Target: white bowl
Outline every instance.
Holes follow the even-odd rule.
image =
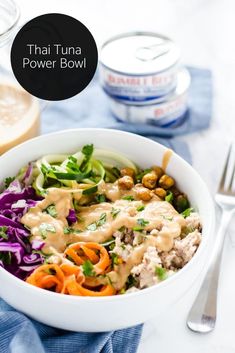
[[[203,224],[202,241],[196,253],[192,259],[186,266],[173,276],[157,285],[134,293],[107,297],[80,297],[64,295],[51,292],[35,287],[15,277],[0,267],[0,295],[4,300],[15,308],[35,319],[49,325],[68,330],[94,332],[106,331],[119,329],[141,323],[165,310],[181,298],[197,279],[205,264],[211,249],[211,240],[213,236],[214,218],[214,206],[206,185],[196,171],[178,155],[173,153],[166,171],[175,178],[180,189],[187,194],[192,205],[198,209]],[[6,177],[15,175],[21,167],[45,154],[58,153],[73,153],[85,144],[92,143],[97,147],[117,151],[125,155],[141,167],[145,168],[155,164],[161,164],[163,155],[166,150],[165,147],[149,139],[125,132],[115,130],[90,128],[70,130],[44,135],[28,141],[12,149],[0,157],[1,180]]]

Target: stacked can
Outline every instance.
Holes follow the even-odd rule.
[[[190,76],[188,70],[179,65],[180,51],[178,47],[172,40],[165,36],[149,32],[135,32],[114,37],[109,40],[102,46],[100,56],[100,74],[102,86],[108,97],[112,113],[120,120],[135,123],[148,123],[163,127],[172,127],[178,125],[184,118],[187,110],[188,94],[190,83]]]

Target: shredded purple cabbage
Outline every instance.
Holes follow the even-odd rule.
[[[16,276],[24,280],[26,279],[28,275],[44,261],[42,256],[40,253],[36,253],[33,251],[40,251],[45,243],[34,240],[30,245],[29,239],[30,233],[23,225],[20,221],[23,216],[28,210],[29,208],[34,207],[41,198],[37,196],[35,190],[28,184],[32,173],[32,167],[30,164],[21,183],[17,180],[14,180],[9,186],[9,187],[0,194],[0,231],[6,235],[0,237],[0,266],[1,266]]]
[[[0,242],[0,251],[3,252],[11,252],[13,255],[14,253],[16,264],[20,265],[19,264],[21,263],[23,254],[24,254],[24,250],[22,246],[20,244],[16,243],[10,243],[9,241],[7,242]]]
[[[33,250],[40,251],[44,245],[45,243],[43,241],[37,240],[32,240],[31,242],[31,246]]]
[[[27,186],[31,185],[33,177],[33,164],[31,163],[29,163],[24,175],[22,181],[25,186]]]
[[[38,196],[37,196],[34,189],[30,186],[23,186],[18,180],[14,180],[9,186],[9,187],[0,194],[0,214],[6,217],[11,219],[11,220],[19,222],[22,216],[26,213],[28,209],[35,206],[37,201],[42,199]]]
[[[77,219],[76,214],[74,209],[70,209],[69,212],[69,214],[66,219],[67,219],[69,225],[71,225],[77,221]]]

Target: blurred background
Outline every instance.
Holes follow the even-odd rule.
[[[192,155],[193,165],[205,180],[211,191],[215,192],[229,143],[235,138],[235,100],[234,96],[235,72],[235,42],[233,38],[235,31],[235,0],[229,0],[117,0],[66,0],[16,0],[21,9],[20,25],[38,15],[50,12],[56,12],[68,14],[80,20],[90,29],[99,47],[110,36],[124,32],[136,30],[149,30],[165,34],[174,40],[181,47],[183,64],[211,69],[213,76],[213,115],[210,128],[199,132],[181,137],[188,145]],[[186,317],[193,299],[189,293],[173,308],[169,308],[169,312],[145,325],[143,337],[139,349],[139,353],[153,353],[157,352],[168,353],[178,349],[183,353],[195,353],[199,351],[209,353],[235,353],[235,346],[233,336],[234,324],[233,319],[235,308],[232,298],[235,294],[235,290],[230,276],[222,276],[219,300],[219,307],[220,313],[216,329],[211,335],[198,336],[188,331],[185,322],[177,320],[178,315]],[[234,264],[234,242],[227,241],[226,254],[226,262],[223,266],[223,271],[228,273]]]
[[[235,63],[234,59],[235,47],[235,42],[232,38],[232,33],[235,33],[235,23],[234,19],[235,9],[235,2],[231,0],[149,0],[142,1],[130,0],[96,0],[42,0],[38,1],[24,0],[16,0],[21,9],[21,24],[34,17],[47,12],[60,12],[76,17],[90,29],[99,47],[110,36],[123,32],[137,30],[150,30],[162,33],[172,38],[181,47],[183,63],[190,65],[211,69],[213,74],[214,90],[213,119],[209,130],[183,137],[188,143],[192,153],[194,166],[208,183],[212,191],[214,191],[219,177],[218,172],[221,168],[229,141],[235,137],[235,122],[233,114],[235,110],[234,89],[235,74],[234,69]]]

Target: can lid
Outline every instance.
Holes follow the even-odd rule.
[[[101,47],[100,60],[102,64],[116,72],[135,75],[156,73],[164,71],[175,65],[178,61],[180,56],[180,51],[177,45],[172,40],[165,36],[156,33],[148,32],[133,32],[114,37],[109,40]]]

